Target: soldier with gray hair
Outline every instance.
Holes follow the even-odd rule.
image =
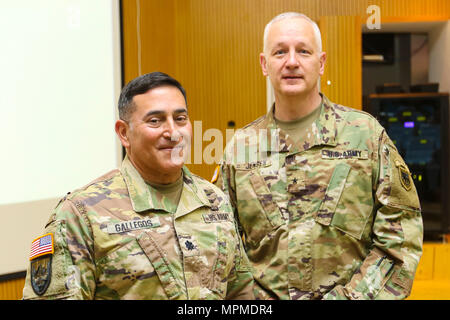
[[[252,276],[249,263],[242,246],[229,202],[221,190],[205,180],[191,173],[183,164],[188,151],[192,130],[188,115],[185,89],[177,81],[164,73],[154,72],[136,78],[125,86],[119,99],[119,118],[114,128],[127,153],[119,170],[114,170],[96,179],[85,186],[68,194],[59,202],[45,227],[43,234],[32,243],[29,266],[23,293],[24,299],[183,299],[254,299]]]
[[[226,147],[223,162],[213,181],[229,195],[244,241],[244,246],[251,262],[260,299],[403,299],[409,295],[418,263],[422,253],[423,229],[419,199],[408,168],[382,126],[369,114],[331,102],[319,89],[319,81],[324,72],[326,53],[321,50],[320,30],[314,22],[303,14],[285,13],[274,18],[266,27],[264,34],[264,51],[259,55],[263,75],[268,76],[274,89],[275,102],[268,113],[236,132]]]

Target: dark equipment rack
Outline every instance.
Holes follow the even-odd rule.
[[[450,147],[449,143],[450,131],[449,94],[436,92],[422,92],[418,93],[382,93],[369,95],[364,110],[377,118],[395,144],[401,155],[410,169],[421,202],[425,241],[441,241],[443,236],[450,233]]]

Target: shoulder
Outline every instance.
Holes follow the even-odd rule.
[[[356,109],[351,107],[345,106],[338,104],[333,104],[332,108],[333,107],[336,118],[336,121],[341,128],[342,129],[357,131],[364,131],[369,130],[369,132],[378,136],[380,135],[384,129],[376,118],[372,115],[362,110]]]
[[[252,122],[237,130],[227,144],[224,151],[224,158],[229,159],[233,158],[239,150],[235,150],[236,147],[240,148],[241,146],[245,149],[252,148],[258,148],[259,143],[262,137],[267,136],[272,132],[269,128],[270,126],[270,120],[267,114],[260,117]]]
[[[266,114],[247,124],[241,129],[240,130],[252,129],[256,129],[263,128],[264,126],[264,120],[267,118],[267,114]]]
[[[225,194],[223,192],[220,188],[213,184],[209,181],[195,174],[191,173],[194,183],[203,190],[208,189],[216,193],[221,196]]]
[[[352,107],[342,105],[333,103],[333,107],[336,113],[336,114],[341,115],[345,118],[358,118],[365,119],[368,121],[377,121],[375,117],[372,115],[362,110],[357,109]]]
[[[203,191],[211,204],[215,204],[220,208],[223,206],[230,206],[228,198],[222,190],[218,187],[207,180],[195,174],[191,173],[192,174],[192,178],[197,187]]]
[[[95,204],[102,200],[115,197],[117,193],[124,193],[126,186],[122,176],[119,170],[115,169],[93,180],[87,184],[66,194],[58,203],[57,207],[68,201],[75,204],[79,203],[88,204]]]

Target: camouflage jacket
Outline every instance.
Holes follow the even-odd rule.
[[[114,170],[67,196],[59,202],[45,228],[45,234],[52,234],[54,239],[54,252],[32,260],[28,270],[23,295],[25,299],[183,299],[254,299],[252,274],[237,229],[229,202],[221,190],[203,179],[192,174],[184,167],[183,188],[181,198],[175,213],[168,213],[164,197],[145,183],[127,157],[122,164],[121,170]],[[47,259],[51,264],[39,270],[30,266],[41,258]],[[33,284],[40,291],[46,291],[39,295],[32,289]]]
[[[266,115],[237,131],[227,146],[216,185],[220,186],[229,196],[239,223],[248,257],[254,268],[255,282],[264,289],[257,295],[261,298],[296,299],[402,299],[409,295],[417,266],[422,252],[423,232],[420,204],[409,170],[383,128],[375,118],[364,112],[334,104],[323,95],[321,115],[312,125],[305,141],[294,143],[287,134],[277,128],[273,116],[274,108]]]

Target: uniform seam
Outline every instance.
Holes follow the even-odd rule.
[[[76,210],[77,211],[87,225],[91,234],[93,244],[92,247],[92,262],[94,266],[95,282],[96,284],[98,279],[97,268],[95,246],[96,240],[95,242],[95,237],[92,226],[87,216],[87,209],[85,212],[81,212],[72,200],[73,199],[67,199],[72,205],[75,211]],[[94,289],[94,294],[92,295],[96,296],[95,295],[96,286]],[[81,200],[79,202],[83,203]]]

